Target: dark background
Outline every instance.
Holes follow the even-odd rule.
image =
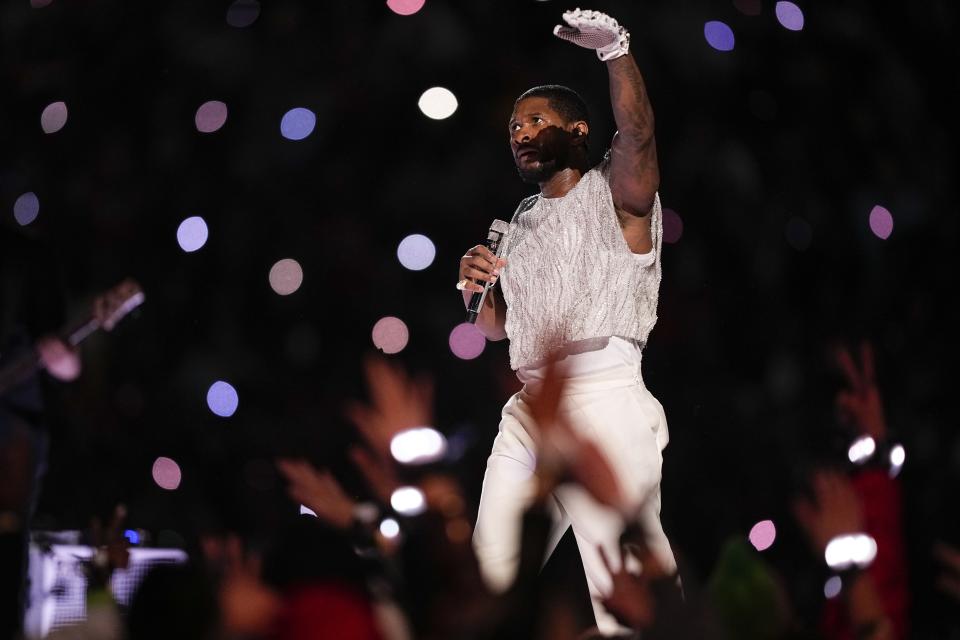
[[[62,290],[37,290],[36,296],[63,296],[79,314],[92,295],[131,275],[143,284],[148,300],[135,318],[85,344],[82,379],[52,388],[48,420],[54,441],[37,526],[70,529],[121,500],[129,506],[131,525],[149,530],[161,543],[178,544],[204,525],[263,532],[294,511],[270,465],[275,455],[296,453],[333,468],[354,491],[364,491],[342,456],[355,436],[341,411],[345,398],[363,398],[362,357],[373,350],[369,331],[380,316],[397,315],[411,328],[410,346],[394,358],[437,379],[437,422],[460,455],[452,465],[475,502],[501,405],[514,388],[504,343],[490,343],[479,359],[461,362],[447,348],[448,332],[464,318],[455,284],[457,260],[496,217],[505,218],[532,188],[519,182],[508,151],[506,124],[515,96],[534,84],[565,83],[583,94],[592,110],[591,149],[598,161],[614,132],[605,70],[594,54],[555,39],[550,32],[567,6],[556,1],[478,2],[430,0],[416,16],[398,17],[379,2],[263,2],[257,22],[241,30],[226,24],[227,2],[55,2],[38,10],[24,0],[0,6],[0,218],[10,234],[29,236],[62,279]],[[903,480],[916,631],[931,634],[946,606],[934,592],[930,546],[937,538],[960,543],[956,505],[960,447],[953,413],[956,315],[952,301],[957,272],[956,7],[951,2],[877,3],[803,3],[806,27],[797,33],[781,28],[768,1],[758,16],[746,16],[728,2],[595,2],[627,27],[656,112],[662,203],[683,218],[683,237],[664,248],[660,319],[645,354],[645,380],[666,408],[672,439],[665,458],[663,520],[670,538],[702,577],[708,574],[722,542],[771,517],[781,534],[767,556],[780,567],[810,567],[788,509],[808,461],[841,452],[845,438],[835,423],[831,400],[842,381],[828,363],[831,344],[873,340],[891,428],[907,448]],[[396,244],[409,233],[425,233],[437,244],[437,260],[423,272],[406,271],[396,261]],[[421,92],[438,84],[455,92],[460,108],[447,120],[431,121],[416,108]],[[296,258],[304,268],[304,286],[286,298],[271,291],[266,273],[281,258]],[[220,378],[239,390],[240,407],[232,419],[217,418],[206,408],[206,388]],[[175,242],[179,221],[197,214],[207,220],[211,236],[200,252],[185,254]],[[318,127],[300,143],[281,138],[279,120],[293,106],[315,111]],[[226,102],[230,117],[218,133],[198,134],[193,113],[207,99]],[[168,493],[152,483],[150,465],[158,455],[173,457],[184,471],[180,489]],[[704,41],[703,24],[722,19],[737,33],[733,52],[717,52]],[[38,221],[21,229],[13,219],[13,201],[28,190],[41,200]],[[44,106],[65,100],[70,116],[64,130],[46,136],[38,123]],[[892,212],[895,230],[886,241],[871,233],[867,217],[876,204]]]

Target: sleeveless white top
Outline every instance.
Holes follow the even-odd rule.
[[[586,173],[568,193],[558,198],[545,198],[539,195],[524,200],[510,225],[505,257],[508,263],[503,269],[499,281],[507,306],[505,328],[508,337],[511,366],[514,370],[538,366],[554,351],[583,340],[619,336],[643,345],[655,324],[661,273],[662,212],[658,193],[650,213],[652,252],[640,255],[633,254],[624,238],[614,206],[609,183],[609,153],[604,161]]]

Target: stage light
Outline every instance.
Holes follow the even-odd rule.
[[[15,219],[21,226],[25,226],[31,223],[37,218],[39,211],[39,200],[35,193],[31,192],[27,192],[19,196],[15,201],[13,210]]]
[[[187,218],[180,223],[177,230],[177,241],[182,250],[186,252],[193,252],[198,250],[204,246],[208,238],[208,229],[206,223],[202,217],[196,216],[192,216]]]
[[[719,51],[730,51],[734,48],[735,42],[734,34],[731,28],[725,23],[718,21],[707,21],[704,27],[704,35],[706,40],[711,47]]]
[[[832,576],[824,583],[824,594],[827,599],[832,599],[839,595],[842,589],[842,579],[838,576]]]
[[[387,0],[386,5],[390,10],[399,15],[406,16],[417,13],[425,4],[425,0]]]
[[[207,403],[210,410],[216,415],[222,417],[229,417],[233,415],[237,409],[239,400],[237,392],[233,386],[224,381],[216,381],[210,387],[207,394]]]
[[[733,3],[736,8],[745,15],[752,16],[760,15],[761,11],[761,0],[734,0]]]
[[[386,354],[393,354],[398,353],[406,347],[409,337],[409,332],[405,323],[398,318],[389,316],[379,319],[375,324],[372,331],[372,341],[376,347]]]
[[[228,110],[226,104],[220,101],[213,100],[203,103],[197,110],[195,114],[195,125],[198,131],[202,133],[211,133],[217,131],[225,124],[228,114]]]
[[[873,455],[876,449],[876,441],[870,436],[863,436],[855,440],[850,446],[848,450],[848,457],[850,461],[856,464],[863,464]]]
[[[877,205],[871,210],[869,218],[869,225],[871,230],[878,238],[886,240],[891,235],[893,228],[893,218],[891,213],[884,207]]]
[[[771,547],[775,540],[776,536],[776,529],[772,520],[765,520],[755,524],[752,528],[749,534],[749,539],[752,545],[759,551],[763,551]]]
[[[895,477],[899,474],[905,461],[905,450],[903,446],[899,444],[895,444],[890,450],[889,458],[890,462],[890,476]]]
[[[41,127],[44,133],[50,134],[58,131],[64,127],[67,121],[68,115],[68,110],[66,104],[62,101],[52,103],[43,109],[41,116]]]
[[[683,232],[683,222],[680,216],[674,210],[665,207],[662,211],[663,241],[669,244],[675,244],[681,239]]]
[[[423,513],[426,509],[426,504],[425,497],[422,491],[418,488],[410,486],[397,488],[392,494],[390,500],[392,509],[399,514],[409,516],[415,516]]]
[[[418,102],[419,109],[428,117],[432,119],[439,120],[444,119],[450,116],[456,111],[458,104],[456,97],[450,90],[442,87],[434,87],[425,91],[421,96]]]
[[[153,479],[158,486],[166,490],[172,491],[177,489],[181,483],[182,475],[179,465],[173,460],[167,457],[159,457],[153,462],[152,473]]]
[[[777,19],[784,28],[793,31],[798,31],[803,29],[804,23],[804,16],[801,8],[792,2],[783,0],[776,3],[775,12]]]
[[[486,344],[486,340],[484,336],[474,324],[464,322],[456,326],[451,332],[449,338],[449,346],[454,355],[460,359],[469,360],[476,358],[483,352]]]
[[[870,536],[864,533],[837,535],[827,544],[824,555],[827,565],[832,569],[841,571],[854,566],[862,569],[868,566],[876,556],[877,548],[876,541]]]
[[[812,229],[809,223],[802,218],[796,216],[789,219],[785,226],[785,236],[789,245],[798,251],[804,251],[810,246],[812,239]]]
[[[228,25],[237,28],[244,28],[253,24],[257,19],[260,13],[260,3],[256,0],[236,0],[227,8],[226,19]]]
[[[447,447],[446,439],[442,434],[430,427],[418,427],[399,432],[391,439],[390,450],[393,457],[399,462],[405,464],[422,464],[437,461],[445,455]]]
[[[431,265],[435,257],[436,251],[434,243],[427,237],[421,234],[413,234],[405,237],[400,243],[397,250],[397,256],[402,266],[410,270],[417,271],[425,269]]]
[[[268,278],[271,287],[275,293],[284,296],[289,295],[297,291],[301,286],[303,279],[303,272],[301,266],[295,259],[280,259],[271,267]]]
[[[299,107],[290,110],[283,115],[280,126],[282,136],[290,140],[297,141],[307,138],[314,130],[316,123],[316,115],[309,109]]]
[[[388,539],[394,539],[399,535],[400,531],[399,523],[394,518],[386,518],[380,523],[379,528],[381,535]]]

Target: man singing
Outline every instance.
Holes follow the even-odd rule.
[[[669,572],[676,564],[659,519],[662,452],[669,438],[662,406],[645,387],[641,374],[641,352],[655,323],[661,271],[660,257],[662,224],[653,113],[640,72],[628,49],[630,35],[607,14],[577,10],[564,13],[565,26],[555,27],[556,36],[596,52],[608,71],[612,109],[618,130],[602,163],[588,168],[589,119],[584,101],[570,88],[554,85],[535,87],[518,97],[508,124],[511,149],[522,180],[540,185],[540,193],[522,201],[510,225],[507,256],[499,260],[483,246],[472,247],[461,260],[458,286],[466,301],[487,282],[501,284],[489,291],[476,325],[491,340],[509,339],[510,361],[524,387],[506,403],[485,475],[474,544],[486,580],[496,591],[509,587],[516,573],[521,513],[535,496],[536,428],[529,405],[544,378],[547,357],[559,353],[566,383],[561,408],[575,432],[601,449],[618,479],[626,505],[620,510],[600,504],[580,486],[562,485],[553,493],[558,525],[549,548],[551,552],[568,525],[573,527],[587,577],[599,629],[606,634],[623,630],[600,603],[611,588],[611,578],[597,549],[602,546],[608,558],[620,559],[618,539],[628,516],[645,528],[651,552]]]

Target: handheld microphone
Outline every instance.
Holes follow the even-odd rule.
[[[495,219],[492,223],[489,230],[485,245],[498,259],[504,254],[507,243],[507,233],[509,229],[509,223],[499,219]],[[474,292],[471,297],[467,310],[467,322],[473,324],[475,323],[483,304],[488,291],[492,285],[490,282],[483,281],[483,292]]]

